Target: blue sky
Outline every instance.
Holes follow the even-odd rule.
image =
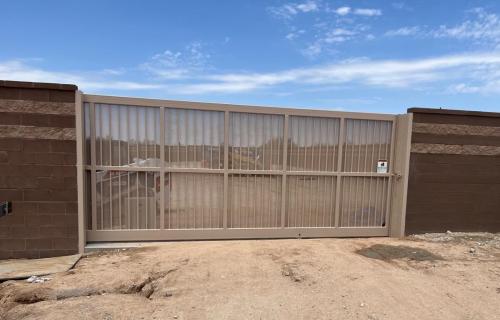
[[[500,3],[496,1],[314,1],[117,1],[20,1],[3,1],[0,12],[0,79],[74,83],[87,93],[260,105],[286,106],[349,111],[404,113],[408,107],[420,106],[491,111],[500,111]]]

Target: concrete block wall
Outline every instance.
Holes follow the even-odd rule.
[[[76,150],[75,117],[75,96],[76,86],[71,85],[0,81],[0,201],[12,201],[12,213],[0,218],[0,259],[17,258],[38,258],[78,253],[77,212]]]
[[[406,220],[406,233],[440,232],[455,231],[500,232],[500,113],[464,111],[437,109],[413,108],[407,111],[413,113],[413,125]]]

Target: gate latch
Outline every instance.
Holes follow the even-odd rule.
[[[401,179],[402,179],[402,175],[400,173],[395,173],[394,175],[396,181],[397,179],[397,181]]]

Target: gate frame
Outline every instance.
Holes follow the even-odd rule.
[[[77,193],[78,227],[78,249],[79,253],[84,253],[87,238],[85,230],[86,223],[85,202],[84,176],[86,170],[84,164],[84,136],[83,132],[84,128],[83,105],[83,94],[80,90],[76,90],[75,95],[75,120],[76,142],[76,158],[77,180]]]
[[[409,114],[396,116],[396,124],[395,133],[398,138],[395,139],[395,150],[396,158],[401,159],[393,164],[394,167],[395,177],[393,184],[395,188],[391,196],[391,210],[389,236],[394,237],[403,238],[405,234],[406,208],[410,161],[413,114],[409,113]]]
[[[333,111],[327,110],[298,109],[195,102],[96,95],[89,95],[77,90],[75,99],[77,148],[78,220],[79,251],[83,252],[86,243],[97,241],[127,241],[229,239],[314,237],[355,237],[380,236],[403,237],[404,233],[411,139],[412,114],[398,115]],[[88,103],[92,111],[95,104],[103,104],[154,107],[160,108],[160,116],[164,119],[164,108],[186,109],[224,112],[224,169],[168,168],[163,165],[159,168],[140,168],[135,171],[151,171],[160,172],[162,181],[166,172],[211,173],[224,173],[223,229],[164,229],[161,222],[161,229],[97,230],[86,230],[86,218],[90,213],[85,211],[86,206],[85,201],[84,175],[87,170],[95,170],[95,161],[90,165],[85,164],[84,122],[83,109],[84,103]],[[284,116],[283,141],[283,170],[245,170],[228,168],[229,120],[229,112],[276,115]],[[282,177],[281,204],[281,226],[277,228],[227,228],[228,200],[228,174],[268,174]],[[288,126],[290,116],[300,116],[340,119],[337,171],[287,171]],[[300,176],[335,176],[337,185],[334,218],[334,227],[285,228],[286,194],[286,176]],[[389,165],[390,173],[342,172],[343,131],[346,119],[392,121],[392,132]],[[386,215],[387,226],[382,227],[339,227],[339,199],[341,179],[346,176],[365,177],[388,177],[388,185]],[[160,120],[160,157],[164,161],[164,122]],[[134,171],[133,168],[123,168],[111,166],[98,166],[104,169]],[[164,200],[160,202],[160,221],[164,221]],[[91,143],[95,144],[95,136],[91,133]],[[95,199],[91,206],[95,212]],[[163,200],[164,194],[160,191],[160,196]],[[164,187],[163,180],[160,187]]]

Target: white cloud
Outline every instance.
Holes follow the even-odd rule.
[[[413,26],[411,27],[403,27],[398,29],[392,30],[387,31],[385,34],[387,36],[406,36],[415,35],[419,33],[420,31],[420,27],[418,26]]]
[[[301,3],[287,3],[281,6],[277,7],[269,7],[268,10],[270,13],[280,18],[286,19],[290,19],[300,13],[306,13],[320,10],[318,4],[314,1],[308,1]]]
[[[330,54],[338,51],[336,47],[345,42],[353,40],[364,40],[368,41],[374,39],[374,35],[362,33],[370,28],[366,23],[368,19],[363,19],[363,24],[356,21],[362,18],[357,16],[374,16],[382,14],[381,10],[368,8],[352,8],[349,6],[332,7],[327,3],[320,0],[308,1],[302,3],[294,2],[289,2],[277,7],[268,8],[268,10],[273,16],[278,17],[284,20],[285,25],[288,30],[284,37],[287,40],[296,42],[296,44],[301,46],[299,50],[305,56],[310,59],[315,58],[324,53]],[[307,16],[313,18],[313,22],[309,25],[305,24],[298,25],[296,24],[304,22],[293,19],[301,13],[311,13]],[[301,33],[307,33],[310,37],[300,37]],[[301,28],[301,32],[296,31]],[[343,29],[343,33],[338,31]]]
[[[488,46],[496,47],[500,45],[500,16],[496,14],[487,12],[481,8],[476,8],[468,12],[472,15],[472,17],[454,26],[442,25],[437,28],[433,29],[417,26],[407,26],[394,30],[390,30],[385,33],[386,36],[417,36],[429,38],[444,39],[444,38],[470,41]]]
[[[318,11],[318,6],[315,2],[311,1],[307,2],[296,5],[296,8],[301,11],[304,12]]]
[[[101,72],[64,72],[50,71],[32,66],[21,60],[0,61],[0,79],[28,81],[74,83],[84,90],[152,90],[165,93],[180,94],[232,93],[245,92],[290,85],[308,88],[340,87],[350,85],[416,89],[423,85],[430,85],[437,90],[447,89],[451,92],[462,93],[500,93],[500,52],[487,52],[485,53],[470,53],[458,55],[447,55],[433,58],[410,60],[384,60],[352,59],[337,63],[304,68],[298,68],[266,73],[208,73],[202,71],[190,74],[183,79],[167,78],[159,78],[154,81],[144,81],[130,80],[132,75],[135,79],[145,78],[143,74],[131,75],[130,70],[125,77],[114,80],[118,75],[105,75]],[[145,72],[141,69],[129,69],[138,72]],[[338,34],[345,31],[337,30]]]
[[[361,9],[356,9],[354,10],[354,14],[358,15],[367,16],[378,16],[382,15],[382,11],[378,9],[360,8]]]
[[[305,33],[305,30],[301,30],[303,29],[295,31],[289,33],[284,37],[289,40],[293,40],[297,38],[301,35]]]
[[[380,9],[364,8],[357,8],[353,10],[352,8],[347,6],[343,6],[336,9],[332,11],[341,16],[345,16],[352,13],[352,14],[364,16],[378,16],[382,15],[382,11]]]
[[[372,86],[391,87],[408,87],[420,84],[427,84],[439,81],[451,81],[462,80],[470,76],[471,72],[479,68],[487,67],[498,72],[498,79],[500,79],[500,53],[476,53],[470,54],[456,55],[417,60],[389,60],[383,61],[357,60],[324,66],[309,68],[293,69],[280,72],[260,74],[231,74],[215,75],[210,78],[213,82],[195,88],[210,91],[219,88],[224,89],[230,85],[233,90],[250,90],[283,84],[324,85],[355,83]],[[474,78],[474,81],[480,81],[482,78]],[[475,77],[482,74],[478,73]]]
[[[321,44],[317,42],[310,44],[304,49],[301,50],[302,54],[309,58],[313,58],[317,56],[321,53],[323,49]]]
[[[301,51],[307,58],[314,58],[316,57],[326,50],[331,53],[335,45],[338,45],[344,42],[358,39],[367,40],[373,40],[374,36],[371,34],[364,34],[370,27],[360,24],[352,26],[347,25],[344,27],[335,27],[329,30],[328,26],[322,26],[322,30],[315,35],[316,39]]]
[[[323,40],[326,43],[343,42],[351,39],[353,35],[354,36],[358,33],[354,31],[341,28],[336,28],[332,30],[328,32],[327,32]]]
[[[142,64],[141,68],[147,71],[156,77],[164,79],[180,79],[188,77],[191,74],[202,71],[207,67],[210,56],[209,54],[203,52],[203,47],[201,43],[197,42],[192,42],[185,47],[182,51],[174,51],[166,50],[162,53],[156,54],[147,62]]]
[[[306,68],[292,69],[274,73],[224,74],[213,75],[202,79],[202,83],[185,86],[181,89],[184,93],[199,94],[214,92],[235,92],[248,91],[288,84],[298,84],[304,86],[316,86],[354,84],[393,88],[402,87],[411,88],[418,85],[435,83],[441,81],[453,82],[468,79],[475,81],[486,80],[481,78],[480,73],[474,75],[473,71],[479,68],[487,67],[498,72],[497,81],[500,85],[500,53],[475,53],[469,54],[445,56],[434,58],[415,60],[385,60],[381,61],[355,60],[335,64]]]
[[[431,35],[437,38],[454,38],[462,40],[488,41],[492,41],[496,43],[500,42],[500,17],[495,14],[486,12],[483,8],[477,8],[471,11],[474,16],[474,19],[469,19],[458,25],[449,27],[445,25],[440,26],[437,30],[432,31]]]
[[[500,69],[496,65],[490,64],[485,64],[483,65],[479,65],[475,67],[470,70],[468,70],[469,74],[468,81],[460,82],[460,83],[449,86],[448,91],[453,93],[498,94],[500,93]]]
[[[468,84],[462,83],[457,83],[459,84],[452,85],[448,87],[447,91],[453,93],[478,93],[481,89],[481,88],[476,86],[472,86]]]
[[[107,68],[103,70],[102,71],[103,74],[114,75],[122,75],[127,71],[123,68],[114,69],[110,68]]]
[[[485,95],[494,94],[500,94],[500,78],[491,81],[483,82],[478,84],[470,83],[460,83],[449,86],[446,91],[450,93],[459,94],[487,94]]]
[[[116,80],[111,80],[107,79],[103,72],[96,72],[92,76],[87,73],[75,72],[76,73],[65,72],[49,71],[28,65],[21,59],[0,62],[0,78],[4,79],[21,81],[44,82],[66,83],[75,84],[87,90],[107,90],[111,89],[118,90],[132,90],[155,89],[160,89],[163,85],[151,83],[143,83],[134,81]]]
[[[82,88],[88,90],[124,90],[122,91],[131,90],[158,90],[164,88],[164,86],[160,84],[142,82],[130,81],[97,81],[83,78],[82,80],[78,81],[71,81],[68,83],[73,83]],[[59,80],[54,82],[60,82]]]
[[[342,7],[340,7],[335,10],[335,14],[336,13],[339,15],[344,16],[350,13],[351,12],[351,8],[346,6]]]

